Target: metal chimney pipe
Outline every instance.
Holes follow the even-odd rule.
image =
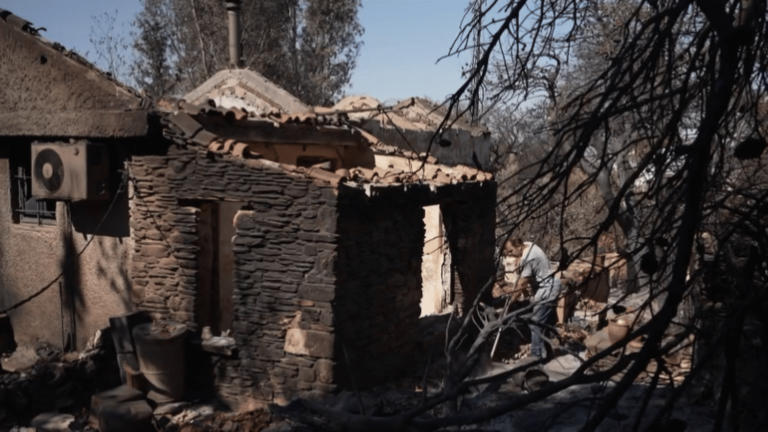
[[[225,1],[228,17],[228,31],[230,66],[230,68],[242,68],[243,66],[242,52],[241,29],[240,18],[241,4],[242,0],[227,0]]]

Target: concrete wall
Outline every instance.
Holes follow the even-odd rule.
[[[130,310],[130,282],[127,269],[132,247],[130,238],[118,236],[97,236],[83,255],[76,259],[70,258],[83,249],[91,235],[82,232],[92,232],[94,226],[87,223],[71,227],[71,238],[65,203],[57,203],[57,225],[41,225],[26,223],[14,223],[12,217],[11,176],[8,158],[0,158],[0,311],[35,294],[67,269],[66,277],[62,278],[64,299],[58,282],[39,296],[10,313],[18,344],[30,344],[40,340],[62,347],[62,321],[65,333],[71,331],[70,323],[74,305],[76,349],[82,349],[98,329],[108,326],[108,317],[125,313]],[[127,224],[127,212],[120,214],[121,205],[117,203],[108,220],[114,225]],[[77,205],[71,209],[74,220],[77,215]],[[122,196],[122,206],[124,210],[126,199]]]

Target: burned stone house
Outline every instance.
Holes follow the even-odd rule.
[[[236,345],[224,355],[213,354],[211,379],[220,396],[233,402],[282,400],[304,392],[328,392],[348,384],[349,374],[341,361],[342,352],[348,353],[358,385],[370,385],[390,378],[411,364],[416,347],[411,336],[421,314],[427,208],[438,208],[450,257],[448,302],[465,311],[493,272],[495,184],[490,174],[464,165],[439,165],[435,159],[390,145],[365,130],[362,123],[343,108],[306,108],[252,71],[220,71],[196,95],[152,109],[139,94],[111,79],[74,54],[40,37],[30,23],[0,10],[0,96],[0,269],[0,310],[8,309],[19,344],[41,341],[77,349],[112,316],[137,311],[188,325],[193,340],[206,325],[216,333],[230,329]]]

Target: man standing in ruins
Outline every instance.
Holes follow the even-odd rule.
[[[505,242],[502,253],[505,258],[515,258],[514,260],[504,259],[505,273],[520,272],[510,303],[515,301],[528,289],[533,290],[533,314],[531,318],[531,355],[543,358],[547,355],[542,334],[554,313],[557,299],[561,291],[561,285],[559,280],[551,269],[550,261],[542,249],[538,246],[530,242],[524,242],[519,238],[510,238]]]

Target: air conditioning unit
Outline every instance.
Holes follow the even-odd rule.
[[[109,198],[108,180],[109,176],[109,164],[108,151],[105,145],[82,141],[72,143],[31,143],[31,155],[32,195],[39,199],[66,200],[76,201],[83,200],[96,200]]]

